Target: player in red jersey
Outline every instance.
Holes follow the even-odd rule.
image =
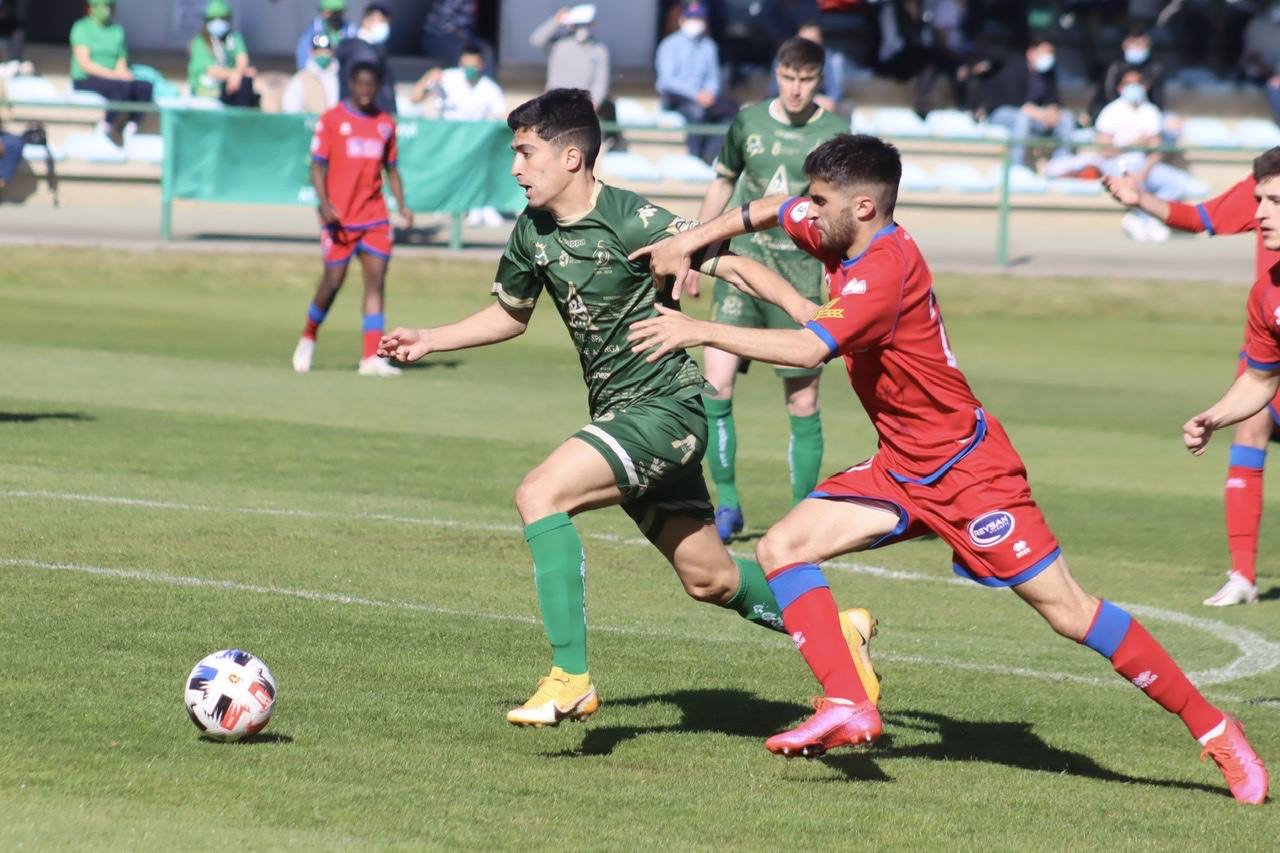
[[[1226,606],[1257,602],[1256,561],[1263,504],[1263,473],[1268,442],[1280,439],[1280,394],[1263,410],[1236,425],[1229,457],[1229,467],[1224,488],[1225,523],[1231,564],[1226,583],[1203,603],[1209,606]],[[1127,207],[1137,207],[1180,231],[1207,232],[1212,236],[1253,232],[1257,234],[1256,277],[1261,277],[1280,261],[1280,251],[1265,246],[1257,221],[1256,179],[1251,174],[1219,196],[1197,205],[1163,201],[1142,190],[1139,182],[1131,176],[1109,177],[1104,182],[1114,198]],[[1236,372],[1237,377],[1244,371],[1246,364],[1242,349]],[[1266,156],[1276,156],[1274,147]]]
[[[382,76],[375,64],[357,64],[351,72],[351,97],[326,112],[317,123],[313,139],[311,176],[321,222],[324,271],[309,309],[306,325],[292,357],[295,372],[310,371],[317,332],[345,279],[352,255],[360,255],[364,284],[363,313],[363,350],[358,373],[377,376],[396,376],[401,370],[375,354],[384,328],[384,289],[387,266],[392,254],[392,239],[387,207],[382,193],[384,169],[400,212],[401,226],[410,229],[414,216],[405,202],[401,177],[398,168],[395,118],[378,109],[375,103]]]
[[[649,254],[655,275],[683,276],[691,253],[708,244],[753,230],[781,225],[798,245],[821,259],[829,275],[831,301],[818,310],[773,273],[746,281],[745,289],[784,308],[805,327],[797,330],[757,330],[697,321],[671,311],[633,326],[634,347],[655,355],[692,345],[708,345],[767,363],[812,366],[842,354],[854,388],[880,436],[876,456],[830,477],[764,535],[756,552],[783,609],[783,619],[828,694],[817,702],[817,712],[798,728],[773,737],[765,744],[775,753],[857,741],[847,734],[880,733],[876,708],[832,700],[826,680],[828,663],[809,652],[811,637],[826,638],[835,622],[834,606],[813,607],[808,596],[828,590],[818,564],[842,554],[886,545],[933,531],[953,548],[955,572],[990,587],[1009,586],[1059,633],[1104,655],[1118,672],[1179,718],[1219,765],[1235,799],[1256,804],[1266,799],[1267,773],[1237,722],[1209,704],[1155,639],[1126,611],[1083,590],[1071,575],[1056,540],[1032,498],[1023,464],[999,422],[982,408],[955,362],[926,264],[915,241],[892,219],[902,167],[896,148],[874,137],[841,135],[813,150],[805,162],[810,198],[767,197],[636,254]]]

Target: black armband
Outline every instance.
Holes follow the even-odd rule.
[[[742,204],[740,209],[743,225],[747,232],[750,233],[755,230],[750,217],[750,202]]]

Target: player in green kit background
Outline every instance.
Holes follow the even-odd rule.
[[[823,46],[802,38],[791,38],[780,47],[777,58],[778,97],[743,110],[735,117],[715,166],[718,175],[708,188],[698,218],[707,222],[722,212],[730,201],[735,206],[776,194],[802,195],[809,186],[802,169],[806,154],[831,137],[848,131],[847,122],[816,104],[825,57]],[[732,412],[733,386],[742,361],[736,355],[708,347],[704,349],[704,370],[713,389],[703,399],[709,420],[708,460],[719,503],[714,520],[724,542],[743,529],[744,521],[735,481],[736,428]],[[775,370],[783,380],[791,431],[788,454],[793,503],[805,498],[818,481],[823,450],[823,436],[817,401],[821,369],[779,368]],[[733,253],[755,259],[778,272],[807,298],[819,305],[827,301],[822,265],[802,250],[778,227],[733,239]],[[723,280],[714,285],[712,320],[726,324],[756,328],[798,328],[794,320],[776,306],[742,293]]]
[[[708,432],[701,399],[705,383],[694,361],[682,350],[650,363],[627,343],[630,324],[655,315],[655,292],[647,264],[628,261],[629,253],[693,225],[631,193],[606,186],[592,175],[602,136],[589,95],[583,90],[554,89],[516,108],[507,120],[514,133],[512,173],[530,202],[518,220],[499,264],[493,289],[494,304],[458,322],[426,329],[397,328],[382,338],[379,353],[404,363],[434,353],[497,343],[523,334],[540,295],[545,292],[562,319],[580,356],[591,421],[525,476],[514,497],[535,565],[535,581],[546,634],[552,648],[552,669],[529,700],[507,714],[515,725],[556,725],[561,719],[589,717],[600,705],[587,669],[584,551],[570,516],[592,509],[620,504],[675,569],[689,596],[736,611],[752,622],[783,632],[777,601],[757,563],[731,557],[717,535],[701,466]],[[867,648],[875,622],[864,609],[840,614],[845,638],[863,684],[879,695]],[[745,266],[769,276],[769,271],[751,261],[708,252],[718,275],[736,277]]]

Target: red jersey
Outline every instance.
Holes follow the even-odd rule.
[[[806,326],[827,344],[831,357],[843,354],[852,385],[878,433],[881,455],[889,471],[901,482],[932,483],[980,443],[988,431],[986,417],[952,354],[927,265],[916,243],[903,228],[893,223],[879,231],[863,254],[851,259],[822,249],[820,232],[807,216],[809,200],[793,197],[781,206],[778,221],[798,246],[818,258],[826,269],[831,299]]]
[[[1257,200],[1255,196],[1256,180],[1249,176],[1218,196],[1197,205],[1169,202],[1170,213],[1166,221],[1169,226],[1181,230],[1199,233],[1206,231],[1212,236],[1223,234],[1237,234],[1253,231],[1257,234],[1256,263],[1256,277],[1260,278],[1280,261],[1280,251],[1269,250],[1263,245],[1256,218]]]
[[[343,101],[326,112],[317,123],[311,147],[313,161],[327,165],[326,191],[344,229],[358,229],[388,223],[388,211],[382,192],[384,168],[394,167],[397,159],[396,127],[394,119],[386,113],[364,114]]]
[[[1260,370],[1280,371],[1280,259],[1276,264],[1258,278],[1250,292],[1246,310],[1245,347],[1244,356],[1249,366]]]

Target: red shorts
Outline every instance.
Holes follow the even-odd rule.
[[[869,547],[875,548],[934,532],[953,548],[953,567],[956,574],[991,587],[1019,585],[1033,578],[1060,557],[1060,546],[1031,495],[1024,465],[999,423],[987,416],[987,437],[930,485],[899,481],[884,464],[879,455],[820,482],[809,497],[832,500],[854,500],[891,506],[900,517],[896,528]]]
[[[1272,421],[1272,426],[1271,441],[1276,442],[1280,442],[1280,390],[1268,405],[1267,409],[1270,414]],[[1244,352],[1242,351],[1238,360],[1235,376],[1238,378],[1244,371],[1247,365]]]
[[[354,254],[365,253],[389,261],[391,257],[393,241],[389,223],[384,221],[367,227],[354,228],[337,226],[327,226],[322,229],[321,238],[324,262],[327,267],[343,266],[348,264]]]

